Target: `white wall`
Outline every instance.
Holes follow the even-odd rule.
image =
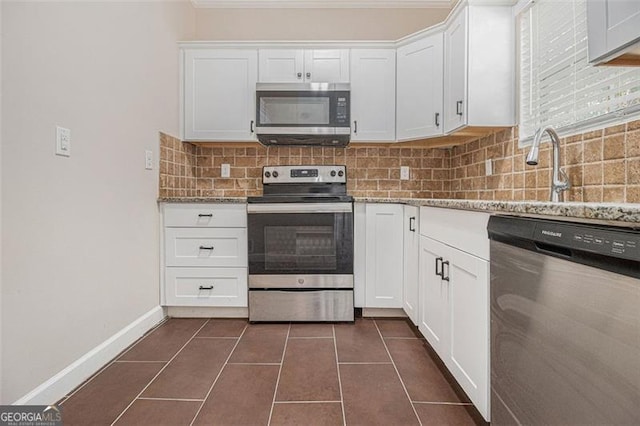
[[[178,51],[175,41],[193,38],[194,11],[188,2],[106,2],[4,2],[2,17],[2,150],[1,173],[2,195],[2,364],[2,403],[12,403],[159,303],[158,222],[157,198],[158,171],[144,171],[144,149],[152,149],[158,159],[158,131],[178,134]],[[67,158],[54,155],[56,124],[72,129],[72,156]]]
[[[196,9],[196,39],[201,40],[394,40],[444,21],[450,10],[445,8],[425,8],[421,9]]]

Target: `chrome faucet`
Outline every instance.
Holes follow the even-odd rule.
[[[548,133],[551,140],[553,152],[553,165],[550,200],[552,202],[560,202],[564,201],[564,196],[563,192],[570,188],[569,178],[560,166],[560,140],[558,135],[554,129],[550,126],[546,126],[537,130],[535,134],[531,148],[527,156],[526,161],[527,165],[534,166],[538,164],[539,150],[540,141],[545,133]]]

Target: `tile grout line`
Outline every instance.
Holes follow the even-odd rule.
[[[69,394],[65,396],[60,405],[61,405],[91,382],[103,372],[112,365],[117,362],[125,362],[123,361],[119,361],[119,357],[120,358],[130,351],[141,342],[156,331],[159,327],[166,323],[170,319],[164,318],[163,320],[142,336],[135,342],[123,352],[119,353],[114,359],[107,363],[104,367],[100,369],[95,373],[88,379]],[[139,361],[142,362],[166,362],[164,361]]]
[[[346,415],[344,407],[344,398],[342,388],[341,378],[340,371],[340,364],[338,360],[337,341],[335,331],[335,324],[332,324],[332,329],[334,348],[336,363],[338,379],[340,395],[341,410],[342,412],[343,425],[346,426]]]
[[[238,339],[238,337],[234,337],[218,336],[196,336],[193,338],[198,339],[228,339],[226,340]]]
[[[382,341],[386,351],[390,359],[394,369],[399,379],[406,396],[411,405],[412,408],[420,426],[422,426],[421,420],[417,413],[417,411],[409,395],[403,380],[397,368],[385,341],[379,328],[376,320],[373,320],[375,326]]]
[[[339,362],[339,364],[344,365],[388,365],[393,363],[391,362]]]
[[[139,397],[138,400],[142,400],[163,401],[180,401],[197,402],[201,402],[204,400],[200,399],[180,398],[168,398],[148,397]]]
[[[115,363],[165,363],[168,361],[156,361],[158,360],[150,361],[132,360],[116,360],[112,362]]]
[[[169,365],[181,352],[206,325],[210,321],[208,318],[195,332],[188,340],[154,376],[140,392],[134,398],[128,405],[116,418],[110,425],[113,426],[126,412],[153,382]]]
[[[227,365],[256,365],[269,366],[273,366],[280,365],[280,363],[258,363],[240,362],[228,362]]]
[[[341,403],[341,401],[339,400],[330,400],[326,401],[275,401],[274,404],[317,404],[336,403]]]
[[[474,404],[470,403],[456,402],[452,402],[424,401],[410,401],[414,404],[421,404],[438,405],[442,405],[463,406],[471,406]]]
[[[287,347],[291,328],[291,322],[289,324],[286,337],[281,359],[281,362],[275,387],[274,392],[272,403],[269,415],[267,426],[270,426],[272,418],[273,410],[275,405],[277,394],[281,373],[283,366]]]
[[[249,325],[248,323],[247,323],[241,333],[236,342],[225,361],[225,362],[220,370],[217,375],[204,398],[201,404],[189,425],[192,426],[200,413],[204,405],[208,399],[213,389],[222,373],[228,364],[229,359],[230,359],[238,345]]]

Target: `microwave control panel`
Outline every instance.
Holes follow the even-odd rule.
[[[347,93],[341,93],[336,96],[336,127],[344,127],[349,126],[350,122],[349,113],[349,97]]]

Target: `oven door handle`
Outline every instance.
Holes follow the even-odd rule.
[[[304,213],[350,213],[354,210],[351,202],[343,202],[341,203],[268,203],[248,204],[247,211],[250,214],[259,214]]]

